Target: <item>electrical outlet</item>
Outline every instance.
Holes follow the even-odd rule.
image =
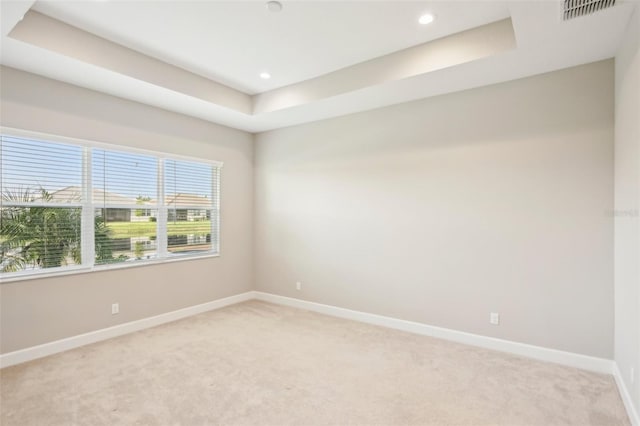
[[[119,312],[119,303],[113,303],[111,307],[111,311],[112,315],[118,314]]]
[[[499,325],[500,321],[500,317],[499,313],[493,312],[491,313],[490,314],[490,324],[495,325]]]
[[[297,281],[299,282],[296,282],[296,290],[301,290],[301,282]]]

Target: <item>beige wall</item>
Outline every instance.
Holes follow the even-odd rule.
[[[613,156],[613,62],[606,61],[540,76],[257,135],[254,180],[252,135],[2,67],[2,125],[12,127],[225,161],[222,185],[222,256],[217,258],[2,284],[0,288],[2,353],[256,289],[319,302],[522,342],[608,358],[613,356]],[[501,312],[502,324],[496,327],[487,324],[489,311]],[[122,313],[111,316],[110,304],[118,301]],[[302,291],[295,291],[295,281],[302,281]]]
[[[255,282],[258,290],[455,329],[604,358],[613,356],[613,252],[613,61],[609,60],[539,76],[296,127],[256,135],[255,202]],[[500,312],[502,325],[489,326],[489,312]],[[295,290],[295,281],[302,281],[302,291]]]
[[[615,359],[621,372],[622,377],[636,404],[636,410],[640,412],[640,212],[640,7],[638,6],[628,26],[624,41],[615,59],[615,212]],[[631,368],[635,369],[633,384]]]
[[[46,79],[9,68],[1,68],[1,125],[10,127],[223,161],[221,189],[221,257],[120,270],[5,283],[0,286],[0,351],[4,353],[31,346],[202,303],[251,290],[252,286],[253,138],[250,134]],[[120,302],[120,315],[111,316],[110,307],[113,302]]]

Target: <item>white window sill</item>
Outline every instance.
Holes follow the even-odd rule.
[[[0,277],[0,284],[12,282],[73,275],[95,272],[102,272],[115,270],[148,266],[187,261],[220,257],[219,253],[210,252],[196,255],[183,255],[177,254],[166,258],[117,263],[104,265],[96,265],[91,267],[83,266],[79,266],[63,267],[59,269],[51,270],[40,270],[37,272],[31,272],[27,273],[23,272],[9,273]]]

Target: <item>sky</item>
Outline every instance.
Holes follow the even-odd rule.
[[[36,141],[30,139],[2,136],[0,149],[1,183],[3,193],[8,190],[14,192],[28,188],[35,190],[42,187],[51,192],[70,186],[82,186],[82,147],[74,145]],[[92,179],[93,187],[131,198],[141,196],[157,199],[157,182],[158,160],[153,156],[92,148]],[[165,160],[165,194],[182,193],[195,194],[211,198],[212,194],[211,182],[212,166],[208,164],[175,160]]]

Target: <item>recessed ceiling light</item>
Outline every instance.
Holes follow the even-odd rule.
[[[279,12],[281,11],[283,7],[281,3],[277,1],[268,1],[266,4],[268,10],[272,12]]]
[[[259,77],[266,80],[271,78],[271,75],[267,72],[264,72],[260,73]]]
[[[420,24],[425,25],[426,25],[434,21],[435,18],[433,14],[428,13],[421,16],[420,16],[419,20],[418,20]]]

